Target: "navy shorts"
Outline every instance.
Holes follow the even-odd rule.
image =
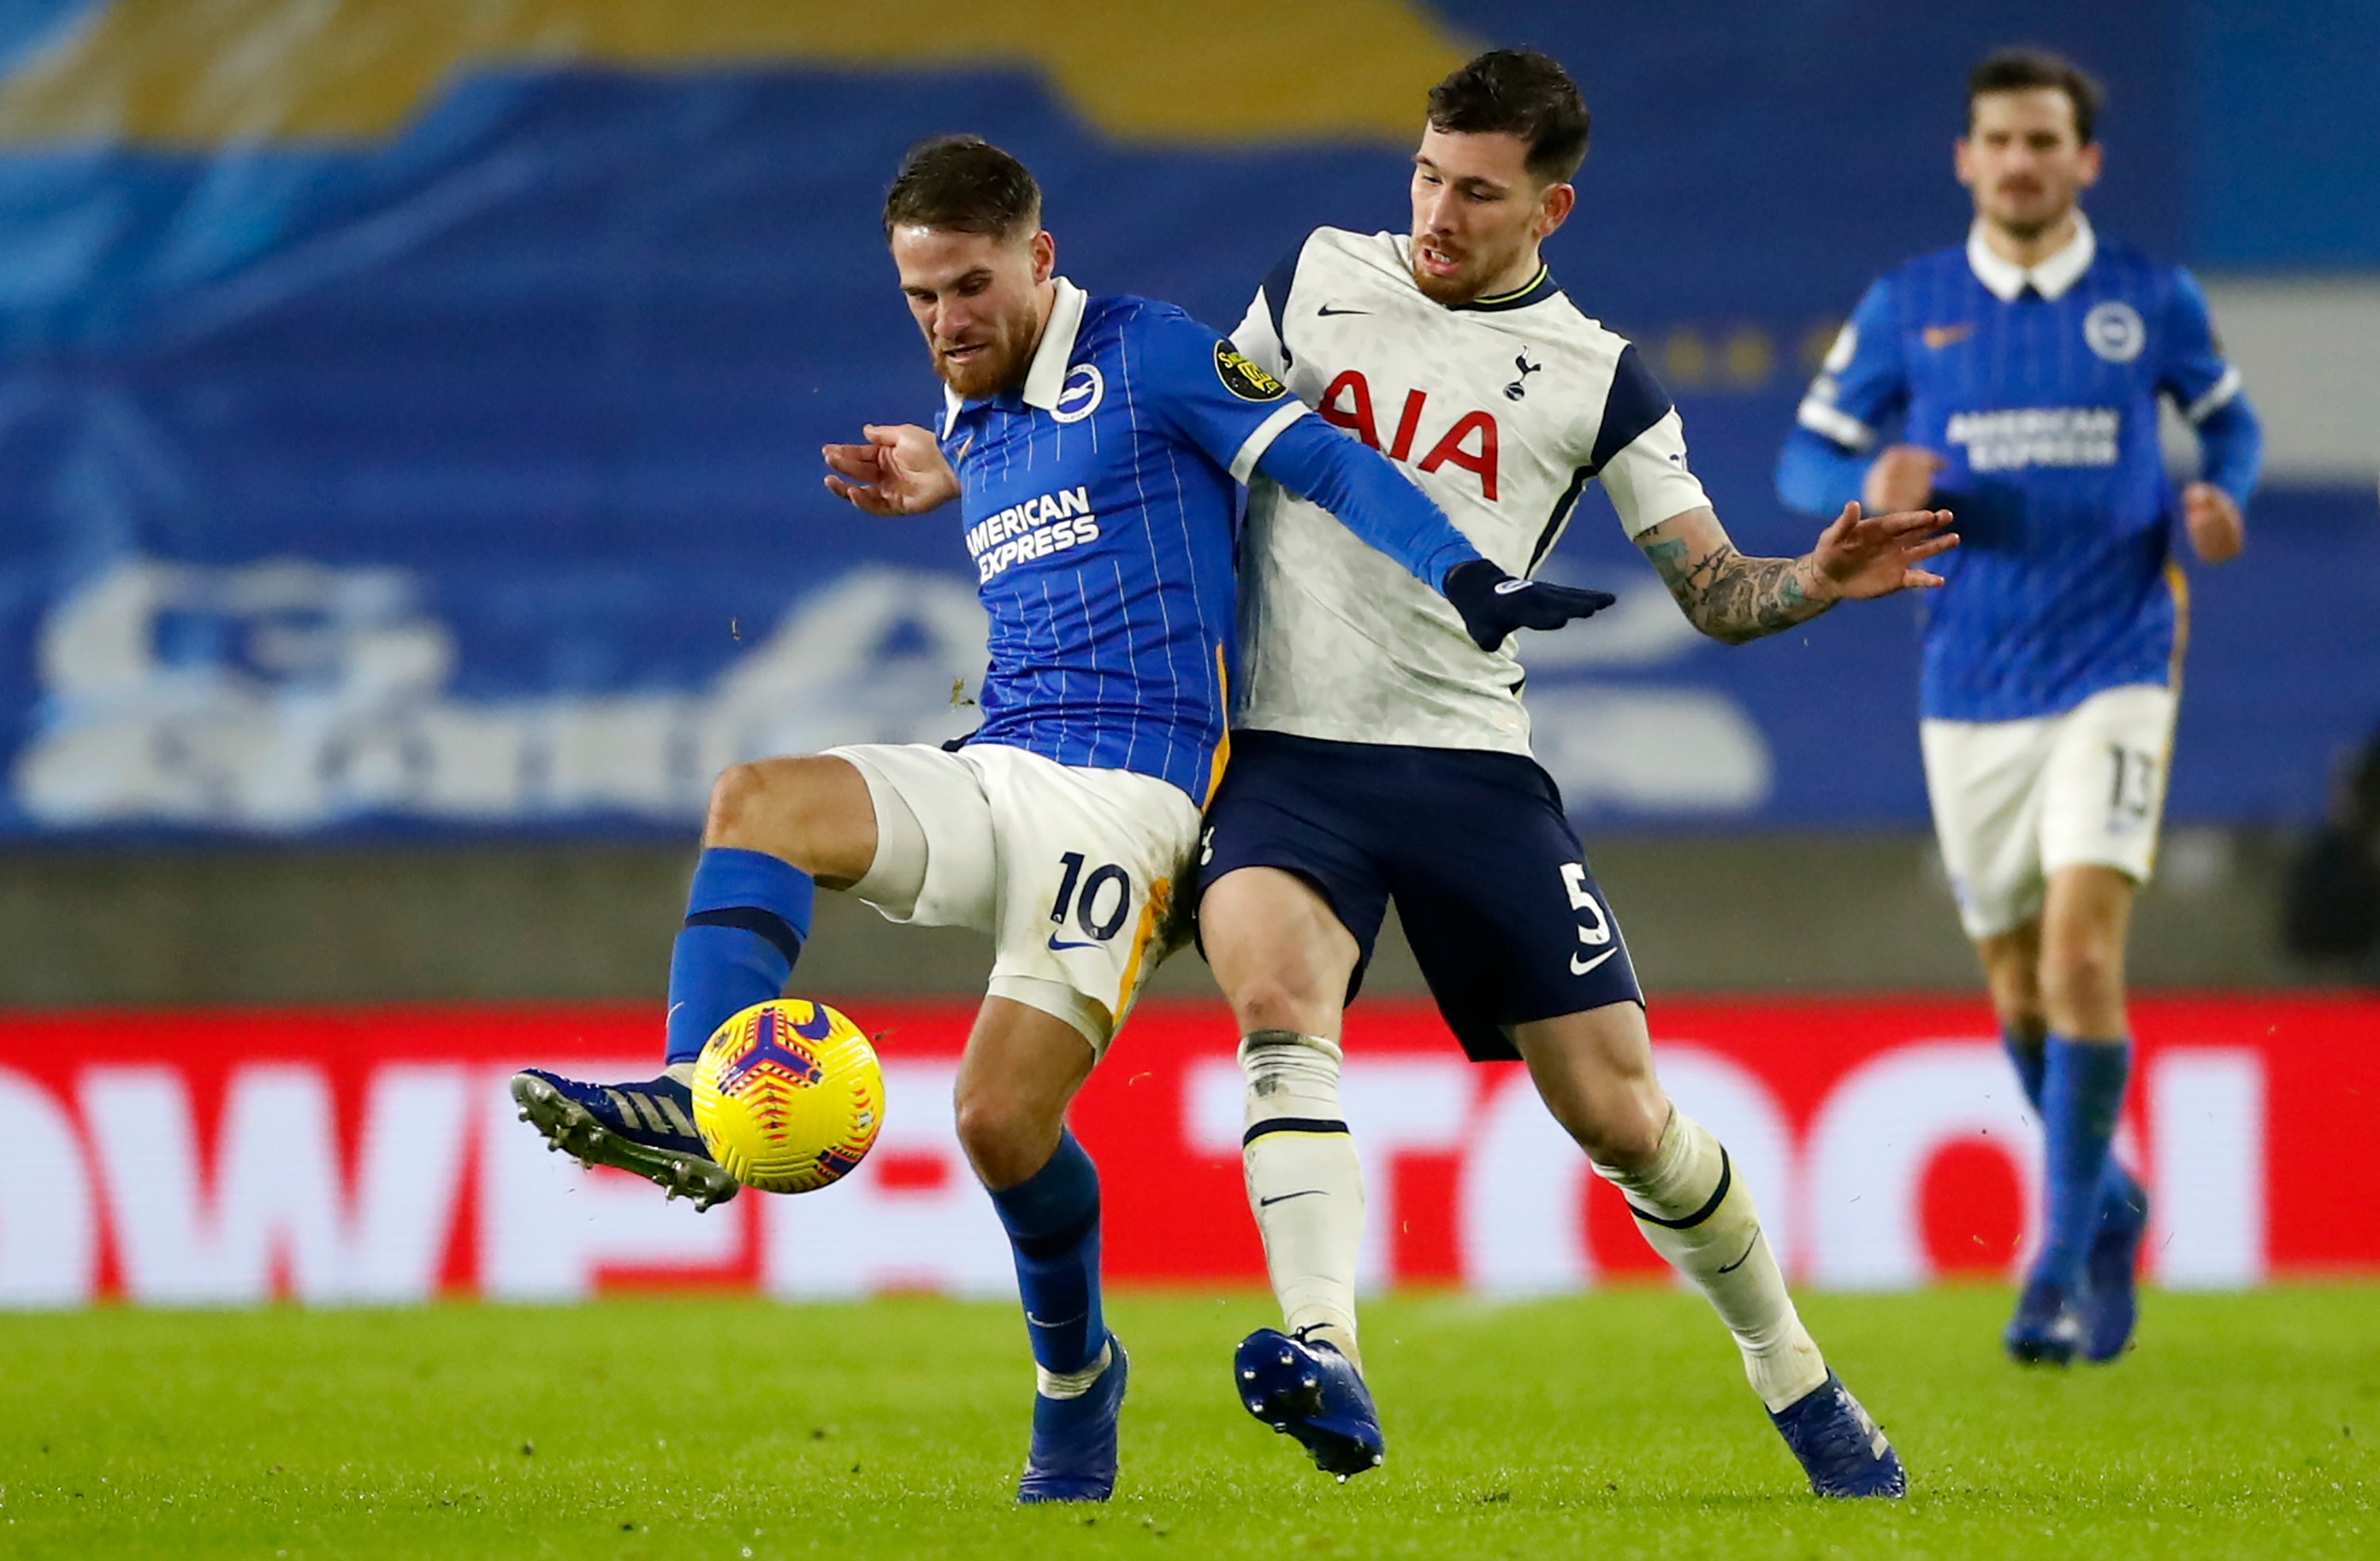
[[[1224,780],[1208,813],[1199,888],[1239,867],[1269,866],[1294,874],[1317,889],[1360,947],[1347,998],[1356,995],[1390,900],[1439,1010],[1470,1058],[1481,1061],[1516,1059],[1513,1025],[1644,998],[1618,927],[1547,772],[1526,756],[1489,752],[1332,742],[1267,732],[1234,732]]]

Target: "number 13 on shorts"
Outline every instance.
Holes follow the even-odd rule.
[[[2124,833],[2143,828],[2156,815],[2161,765],[2158,753],[2111,742],[2108,745],[2113,778],[2108,797],[2110,832]]]

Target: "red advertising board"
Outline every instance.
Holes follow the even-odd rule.
[[[852,1002],[853,1016],[881,1037],[889,1110],[878,1148],[844,1183],[800,1198],[748,1194],[704,1215],[619,1173],[587,1174],[516,1122],[503,1081],[528,1061],[603,1078],[650,1075],[659,1023],[647,1005],[0,1015],[0,1305],[72,1305],[112,1295],[150,1303],[218,1303],[264,1298],[388,1301],[447,1293],[558,1300],[616,1288],[702,1283],[818,1297],[905,1289],[992,1294],[1011,1288],[1005,1242],[956,1148],[948,1097],[969,1005]],[[2007,1272],[2028,1242],[2038,1133],[1976,1002],[1732,999],[1660,1002],[1654,1019],[1662,1075],[1675,1099],[1725,1140],[1791,1272],[1802,1284],[1847,1289],[1903,1288],[1947,1273]],[[2155,1193],[2150,1277],[2174,1286],[2240,1286],[2273,1276],[2380,1268],[2380,1001],[2348,997],[2158,998],[2137,1002],[2133,1086],[2119,1146]],[[1547,1117],[1518,1067],[1465,1064],[1425,1003],[1365,1002],[1351,1018],[1343,1100],[1365,1155],[1370,1217],[1363,1265],[1369,1283],[1456,1284],[1501,1292],[1560,1290],[1659,1272],[1621,1206]],[[1103,1170],[1108,1272],[1119,1283],[1250,1282],[1263,1271],[1238,1172],[1240,1100],[1229,1017],[1207,1004],[1151,1004],[1137,1014],[1079,1101],[1075,1124]]]

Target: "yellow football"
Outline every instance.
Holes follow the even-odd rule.
[[[884,1113],[880,1066],[867,1035],[833,1008],[802,999],[782,998],[758,1004],[732,1017],[712,1034],[697,1061],[692,1084],[695,1123],[708,1153],[742,1184],[771,1192],[803,1192],[827,1186],[856,1167],[874,1142]]]

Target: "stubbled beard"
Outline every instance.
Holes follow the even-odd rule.
[[[1428,274],[1416,263],[1409,269],[1417,287],[1426,296],[1441,305],[1466,302],[1475,296],[1475,289],[1470,287],[1463,277],[1444,278]]]
[[[938,349],[934,353],[936,371],[947,386],[964,399],[978,399],[998,393],[1022,379],[1026,366],[1021,343],[1004,328],[972,359],[962,365],[952,365]]]
[[[1425,272],[1420,262],[1420,242],[1415,241],[1409,258],[1409,272],[1420,291],[1432,301],[1446,307],[1469,303],[1487,294],[1488,280],[1505,271],[1513,255],[1491,263],[1483,263],[1483,257],[1475,251],[1464,260],[1462,272],[1452,277],[1437,277]]]

